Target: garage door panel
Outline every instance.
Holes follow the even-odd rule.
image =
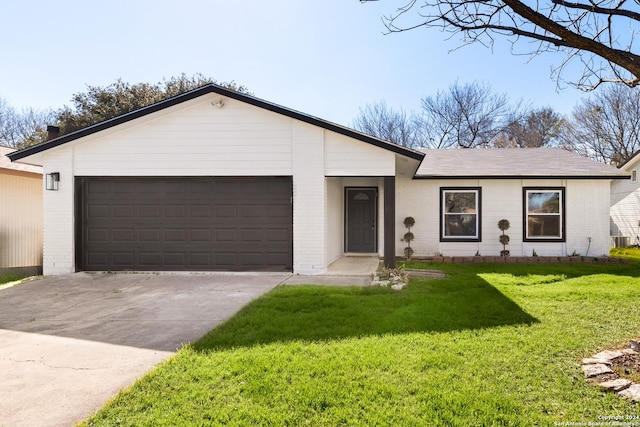
[[[80,218],[78,256],[82,270],[255,270],[292,271],[292,177],[164,178],[101,178],[79,178],[79,194]]]
[[[227,229],[223,228],[214,229],[215,233],[215,242],[221,243],[224,242],[235,242],[238,240],[237,233],[236,229],[234,228]]]
[[[135,262],[135,253],[131,251],[127,251],[123,252],[111,252],[111,264],[115,266],[126,266],[131,264]],[[107,262],[109,262],[108,259],[107,257]]]
[[[163,254],[160,252],[138,252],[138,264],[141,266],[149,266],[153,268],[163,265],[162,260]],[[133,263],[136,261],[130,261]]]
[[[87,254],[90,263],[94,265],[101,265],[105,267],[106,268],[109,264],[109,254],[106,252],[91,252]]]
[[[263,257],[263,253],[255,252],[249,252],[245,253],[240,253],[240,264],[244,267],[248,268],[252,268],[260,266],[264,263]]]
[[[112,238],[113,242],[135,242],[135,230],[132,228],[128,229],[112,229]]]
[[[291,234],[289,229],[281,228],[283,229],[267,229],[267,241],[272,242],[290,242],[292,238]]]
[[[134,218],[135,216],[134,207],[129,204],[130,205],[114,205],[113,208],[113,216],[116,218]]]
[[[235,253],[219,252],[214,255],[215,264],[223,269],[233,269],[238,263],[237,258]]]
[[[137,208],[138,218],[156,218],[160,217],[160,212],[161,208],[157,205],[138,205]]]
[[[194,266],[199,266],[197,267],[203,266],[207,267],[207,266],[211,265],[211,253],[207,252],[191,252],[188,254],[189,258],[189,263]]]
[[[263,239],[262,233],[262,229],[244,229],[240,231],[240,241],[243,242],[261,242]]]
[[[164,216],[170,218],[185,218],[185,206],[183,205],[169,205],[164,207]]]
[[[215,206],[215,216],[218,218],[233,218],[237,217],[237,206],[229,204],[220,204]]]
[[[163,264],[168,267],[176,267],[180,268],[186,264],[185,260],[186,254],[182,252],[177,252],[173,253],[169,252],[170,253],[164,253]]]
[[[161,230],[157,229],[142,229],[138,230],[138,241],[141,242],[158,242],[162,239],[160,239],[161,234]]]
[[[211,242],[211,236],[212,234],[210,229],[191,229],[190,232],[190,240],[194,242]]]
[[[109,242],[110,240],[109,230],[107,229],[94,228],[94,229],[89,230],[88,239],[88,241],[93,242]]]
[[[185,229],[180,228],[182,229],[165,229],[164,232],[164,241],[167,242],[186,242],[186,234]]]
[[[211,216],[211,207],[208,205],[190,205],[188,209],[189,209],[189,214],[190,218],[210,218]]]

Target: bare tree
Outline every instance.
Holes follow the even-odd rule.
[[[544,52],[562,52],[565,56],[553,71],[559,82],[564,71],[570,71],[570,63],[579,61],[581,70],[572,83],[580,89],[591,90],[603,82],[622,82],[632,87],[640,84],[640,56],[633,52],[640,19],[637,0],[631,3],[626,0],[587,0],[583,1],[547,0],[526,3],[518,0],[412,0],[383,19],[389,32],[397,32],[411,30],[422,26],[439,28],[445,32],[461,36],[463,44],[479,43],[492,48],[496,38],[506,37],[512,44],[512,50],[517,53],[515,44],[521,39],[535,42],[524,53],[535,56]],[[360,0],[364,2],[375,0]]]
[[[490,145],[495,137],[502,132],[505,127],[518,117],[517,108],[510,105],[506,95],[493,94],[488,86],[476,83],[461,85],[455,83],[446,91],[440,91],[434,96],[429,96],[422,99],[422,110],[419,121],[421,136],[426,146],[433,148],[471,148]]]
[[[493,145],[494,139],[515,121],[519,121],[522,116],[519,105],[511,105],[506,95],[493,94],[489,86],[476,83],[461,85],[455,83],[445,91],[438,91],[436,95],[424,97],[421,103],[421,110],[417,113],[412,112],[408,114],[401,110],[394,110],[383,101],[361,108],[359,114],[353,122],[355,128],[365,133],[411,148],[470,148]]]
[[[640,151],[640,91],[621,85],[609,87],[605,90],[594,94],[575,108],[562,136],[565,147],[590,158],[619,166]]]
[[[545,108],[535,109],[519,117],[514,117],[504,129],[496,138],[492,144],[496,147],[513,147],[528,148],[550,146],[556,145],[562,127],[565,122],[561,115],[550,108]]]
[[[0,98],[0,145],[17,148],[21,148],[41,141],[46,131],[46,125],[53,120],[53,113],[50,111],[40,111],[30,108],[18,111],[7,103],[4,99]]]
[[[415,122],[402,110],[395,110],[389,107],[385,101],[380,101],[374,104],[369,104],[360,109],[359,115],[353,121],[352,126],[356,129],[367,134],[372,135],[387,141],[410,148],[416,148],[422,145],[417,135]]]

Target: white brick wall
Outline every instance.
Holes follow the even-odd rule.
[[[608,255],[610,246],[609,227],[610,180],[574,180],[567,183],[566,197],[567,201],[567,252],[570,256],[574,252],[585,255],[594,256]],[[589,245],[589,237],[592,237]]]
[[[326,253],[326,223],[327,219],[326,202],[326,184],[324,174],[324,133],[322,129],[298,122],[292,122],[293,212],[294,260],[294,272],[301,274],[318,274],[324,272],[327,266]]]
[[[502,246],[498,240],[501,233],[497,226],[499,220],[505,218],[510,221],[511,228],[506,232],[510,237],[509,249],[514,256],[532,255],[533,249],[540,256],[570,255],[574,252],[592,256],[609,254],[608,220],[609,180],[413,180],[398,178],[397,183],[396,232],[398,243],[395,254],[402,256],[406,243],[400,241],[406,230],[401,223],[406,216],[413,216],[417,222],[412,230],[415,236],[412,246],[416,256],[430,256],[441,253],[446,256],[473,256],[478,252],[485,256],[499,255]],[[566,187],[566,242],[551,243],[541,242],[523,242],[523,187]],[[440,224],[440,187],[482,187],[482,242],[440,242],[439,228]]]
[[[44,191],[43,204],[44,215],[43,220],[44,227],[43,232],[43,274],[50,275],[70,273],[75,271],[74,216],[74,191],[73,164],[73,150],[49,150],[44,156],[44,174],[52,172],[60,172],[59,191]]]

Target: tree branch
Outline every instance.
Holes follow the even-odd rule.
[[[604,8],[594,5],[585,4],[570,2],[563,0],[551,0],[552,3],[556,4],[572,9],[580,9],[599,14],[615,16],[623,16],[635,20],[640,21],[640,13],[634,12],[630,10],[625,9],[611,8]]]

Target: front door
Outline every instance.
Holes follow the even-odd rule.
[[[372,253],[376,252],[377,221],[377,188],[346,188],[346,203],[345,236],[346,240],[345,245],[345,251],[353,253]]]

